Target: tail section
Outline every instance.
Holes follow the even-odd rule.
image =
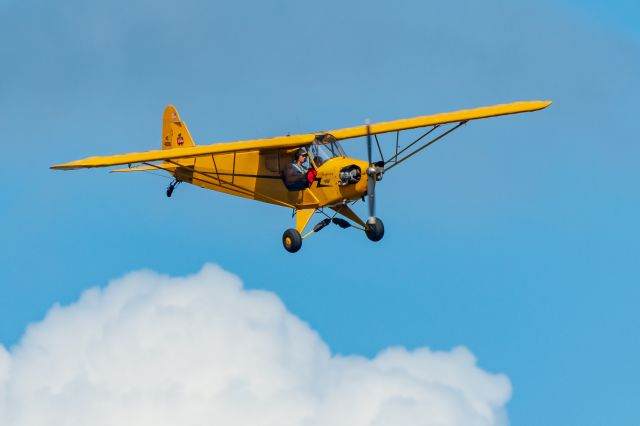
[[[162,149],[170,149],[191,147],[195,146],[190,134],[185,123],[181,121],[177,111],[173,105],[168,105],[165,109],[163,116],[162,137]]]

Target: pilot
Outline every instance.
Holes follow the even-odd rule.
[[[290,190],[301,190],[307,188],[307,177],[306,179],[307,168],[304,164],[307,160],[308,153],[300,147],[295,153],[292,162],[288,164],[285,170],[285,185]]]

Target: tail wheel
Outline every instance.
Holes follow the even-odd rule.
[[[286,250],[291,253],[294,253],[300,250],[302,243],[302,238],[299,232],[295,229],[287,229],[284,233],[282,239],[283,245]]]
[[[373,221],[367,221],[367,225],[365,231],[366,235],[368,239],[374,242],[380,241],[384,235],[384,225],[381,219],[377,218]]]

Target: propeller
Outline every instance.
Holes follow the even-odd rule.
[[[375,187],[376,181],[379,180],[378,174],[382,172],[380,166],[383,166],[383,162],[373,163],[372,158],[372,141],[370,127],[368,119],[366,123],[367,129],[367,149],[369,166],[366,172],[368,176],[367,197],[368,201],[369,217],[366,223],[374,225],[376,223],[375,212]]]

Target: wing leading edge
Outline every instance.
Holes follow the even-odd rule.
[[[545,108],[551,105],[552,101],[527,101],[496,105],[458,111],[418,117],[387,122],[375,123],[370,125],[370,130],[371,134],[378,134],[406,130],[423,127],[481,119],[505,115],[537,111]],[[340,129],[327,132],[339,140],[362,137],[367,135],[367,129],[366,125]]]
[[[329,133],[339,140],[349,139],[366,136],[367,132],[366,125],[323,132],[286,136],[281,136],[273,138],[221,143],[193,147],[137,152],[107,156],[96,156],[57,165],[51,166],[54,170],[73,170],[83,168],[105,167],[128,164],[141,163],[203,156],[208,155],[245,151],[294,148],[312,143],[317,135]],[[505,115],[536,111],[548,107],[552,101],[530,101],[526,102],[518,102],[418,117],[387,122],[370,124],[371,133],[376,134],[407,130],[417,128],[457,122],[461,122]]]
[[[178,159],[233,152],[274,149],[293,147],[309,144],[316,138],[314,134],[302,135],[282,136],[269,139],[262,139],[222,143],[192,147],[129,153],[107,156],[95,156],[49,167],[58,170],[72,170],[84,168],[105,167],[110,166]]]

